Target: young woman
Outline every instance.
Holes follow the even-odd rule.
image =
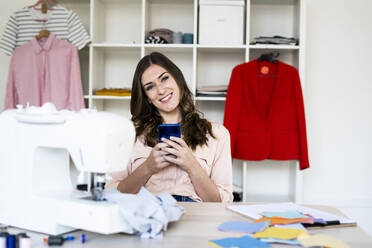
[[[140,59],[135,72],[132,87],[131,107],[132,120],[136,129],[136,139],[131,158],[125,171],[112,174],[113,180],[108,182],[106,187],[115,187],[122,193],[137,193],[142,185],[155,194],[167,192],[173,195],[179,201],[231,202],[233,198],[232,193],[232,165],[230,149],[230,137],[228,131],[221,125],[217,123],[212,123],[201,117],[194,104],[191,93],[179,68],[163,54],[155,52]],[[158,142],[158,124],[176,124],[181,124],[181,138],[175,137],[168,139],[162,138],[162,142]]]

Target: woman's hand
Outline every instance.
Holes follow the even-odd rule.
[[[169,153],[163,150],[169,145],[166,143],[158,143],[158,144],[154,146],[149,156],[145,162],[146,167],[150,170],[151,174],[155,174],[171,164],[170,162],[165,159],[165,157]]]
[[[182,138],[174,137],[170,137],[170,139],[162,138],[163,143],[168,145],[161,150],[165,151],[168,155],[164,156],[165,160],[172,164],[176,165],[188,173],[191,171],[192,167],[198,164],[198,162],[191,150],[186,143]]]

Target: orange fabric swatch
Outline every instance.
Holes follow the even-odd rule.
[[[278,217],[273,217],[271,218],[267,217],[263,217],[259,219],[254,221],[254,223],[256,223],[264,221],[270,221],[270,225],[281,224],[285,224],[302,223],[308,223],[308,222],[310,218],[299,218],[289,219]]]

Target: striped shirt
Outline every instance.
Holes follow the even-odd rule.
[[[72,11],[57,5],[55,6],[45,14],[42,14],[41,11],[26,7],[21,10],[17,11],[12,15],[10,16],[2,37],[0,41],[0,49],[4,51],[8,55],[12,55],[15,48],[33,39],[37,35],[38,35],[41,29],[46,29],[60,39],[67,40],[80,49],[84,47],[90,42],[90,38],[87,32],[83,26],[78,15]],[[44,20],[46,21],[39,21]]]

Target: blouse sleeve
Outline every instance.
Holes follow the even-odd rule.
[[[211,172],[211,178],[217,187],[219,191],[222,202],[233,202],[232,187],[232,163],[230,145],[230,137],[229,133],[225,127],[219,124],[218,128],[213,130],[214,134],[218,140],[217,142],[217,146],[214,158],[212,171]]]
[[[68,40],[80,50],[86,46],[90,41],[90,38],[79,17],[75,12],[71,11],[71,13],[68,20],[68,27],[69,31]]]
[[[13,16],[10,16],[6,26],[2,37],[0,43],[0,48],[6,55],[11,56],[16,46],[16,42],[18,30],[18,25],[14,14]]]

